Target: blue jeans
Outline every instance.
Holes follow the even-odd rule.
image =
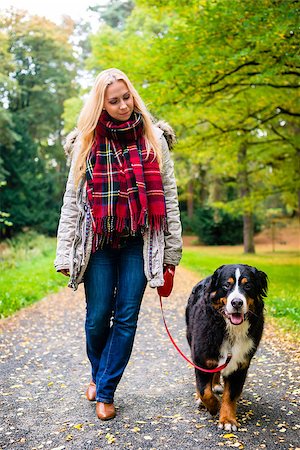
[[[141,236],[129,239],[126,247],[119,249],[105,248],[92,254],[84,279],[86,299],[86,321],[85,326],[86,336],[87,354],[91,364],[93,380],[96,384],[96,402],[113,403],[114,393],[121,378],[131,355],[140,307],[146,284],[146,278],[144,274],[143,259],[143,242]]]

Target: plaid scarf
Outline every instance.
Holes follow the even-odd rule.
[[[95,141],[88,156],[86,172],[87,184],[87,193],[90,206],[94,234],[93,251],[107,243],[118,248],[120,237],[125,234],[135,235],[139,231],[143,232],[147,228],[155,230],[166,230],[166,206],[161,176],[158,163],[151,149],[148,159],[144,134],[144,127],[142,115],[134,112],[127,122],[114,122],[107,112],[103,111],[99,119],[95,132]]]

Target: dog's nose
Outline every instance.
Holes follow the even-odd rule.
[[[233,307],[234,308],[238,310],[239,309],[243,306],[243,300],[239,298],[234,298],[231,302],[231,303]]]

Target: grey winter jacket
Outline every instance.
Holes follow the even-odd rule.
[[[57,271],[64,269],[68,269],[70,273],[70,278],[68,286],[76,290],[82,280],[90,258],[92,245],[92,230],[90,213],[85,184],[87,180],[83,177],[75,190],[73,171],[74,165],[80,150],[80,137],[75,129],[67,138],[65,149],[66,153],[71,157],[71,164],[62,206],[57,236],[57,252],[54,264]],[[163,285],[163,264],[169,264],[178,265],[181,258],[182,249],[181,226],[174,169],[167,142],[172,143],[174,136],[173,131],[165,122],[159,122],[155,128],[156,135],[160,140],[162,148],[162,175],[166,204],[168,228],[168,232],[165,236],[162,232],[150,233],[150,229],[143,234],[144,245],[143,249],[145,274],[150,286],[154,288]]]

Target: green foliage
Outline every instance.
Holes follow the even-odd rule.
[[[111,66],[116,66],[125,71],[133,81],[155,116],[168,120],[175,127],[179,142],[175,149],[177,158],[185,160],[190,169],[186,176],[186,184],[191,180],[197,180],[198,171],[204,168],[206,173],[207,201],[211,203],[218,201],[230,212],[252,214],[261,207],[268,195],[278,195],[292,212],[298,209],[298,193],[300,189],[299,166],[299,114],[296,103],[299,73],[297,62],[297,6],[293,0],[281,2],[266,0],[262,2],[234,0],[190,0],[184,3],[177,0],[153,1],[138,0],[123,32],[104,27],[92,40],[92,56],[88,66],[97,70]],[[214,183],[233,186],[237,195],[229,201],[214,197]]]
[[[183,235],[194,235],[193,230],[191,222],[192,221],[188,216],[187,212],[181,210],[180,215],[181,220],[182,228]]]
[[[76,125],[78,117],[79,114],[81,109],[82,109],[83,103],[82,99],[78,97],[74,97],[67,99],[64,103],[64,111],[63,115],[64,125],[64,133],[67,134],[73,130]]]
[[[0,93],[0,130],[3,137],[0,144],[1,157],[0,164],[0,177],[7,182],[2,195],[2,209],[10,215],[13,227],[1,229],[2,236],[10,236],[27,226],[51,234],[55,233],[66,172],[65,157],[61,147],[63,123],[62,115],[64,101],[75,93],[75,85],[73,81],[76,66],[72,47],[69,41],[72,30],[72,23],[66,21],[62,26],[58,26],[44,18],[27,16],[26,12],[13,12],[0,17]],[[5,78],[2,73],[10,73]]]
[[[66,278],[56,273],[53,265],[56,243],[55,239],[28,232],[28,233],[18,235],[11,240],[7,240],[2,246],[0,265],[0,318],[5,317],[12,314],[23,307],[28,305],[40,299],[49,293],[58,291],[60,287],[66,286],[67,282]]]
[[[188,218],[186,213],[181,213],[181,216],[184,235],[185,233],[196,235],[201,243],[205,245],[210,245],[214,246],[219,245],[237,245],[243,243],[243,219],[241,215],[235,215],[218,208],[207,206],[202,207],[197,207],[192,218]],[[255,218],[255,232],[259,231],[260,226],[257,218]]]
[[[4,18],[2,26],[3,30],[8,35],[9,49],[13,57],[15,68],[10,77],[17,83],[18,90],[9,92],[8,96],[9,108],[12,112],[22,111],[28,120],[30,134],[38,141],[49,137],[50,133],[55,133],[63,110],[62,101],[67,98],[72,90],[72,80],[75,76],[74,65],[75,61],[72,52],[72,48],[68,41],[70,31],[51,22],[37,16],[29,17],[25,14],[14,14]]]
[[[104,20],[106,24],[113,28],[117,28],[122,29],[124,26],[127,16],[129,16],[134,6],[134,2],[131,0],[111,0],[108,4],[104,5],[99,5],[93,6],[88,9],[99,14],[100,19]]]
[[[10,214],[6,212],[0,210],[0,232],[3,227],[9,227],[13,225],[11,221],[9,220]],[[6,182],[0,181],[0,191],[2,187],[6,185]]]
[[[206,207],[202,208],[197,208],[191,222],[193,230],[203,244],[208,245],[232,245],[241,244],[243,241],[243,220],[241,216],[237,217],[231,215],[221,210],[214,209],[210,207]]]
[[[48,169],[44,158],[39,155],[38,146],[32,139],[29,133],[26,119],[19,120],[16,116],[15,121],[16,130],[21,138],[12,149],[7,149],[3,156],[4,164],[8,173],[7,182],[2,194],[2,204],[4,209],[10,216],[12,220],[14,232],[19,231],[24,227],[28,226],[53,235],[56,229],[58,218],[60,197],[58,200],[58,182],[60,181],[55,170]],[[23,156],[26,151],[26,157]]]
[[[268,274],[269,286],[268,296],[265,302],[267,317],[275,317],[278,325],[296,334],[300,332],[300,289],[299,252],[265,252],[250,256],[242,253],[241,247],[230,247],[225,251],[217,247],[193,247],[184,249],[182,264],[189,269],[194,271],[198,274],[200,279],[213,273],[217,268],[223,264],[229,264],[242,263],[252,265]]]

